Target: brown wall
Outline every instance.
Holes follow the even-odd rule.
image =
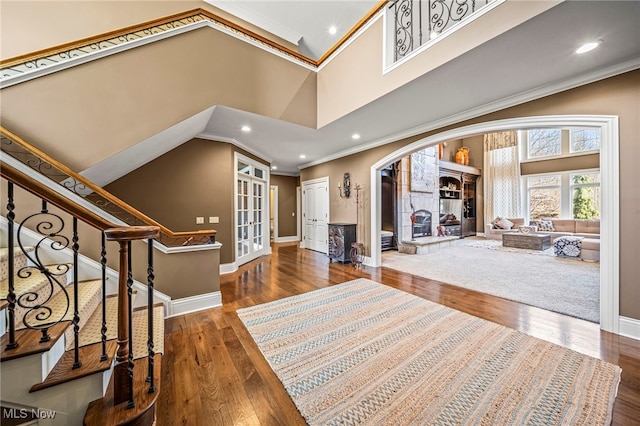
[[[220,259],[220,250],[206,250],[194,252],[165,254],[156,249],[154,253],[154,284],[156,289],[174,299],[204,294],[219,291],[220,287],[220,277],[219,273]],[[101,249],[101,234],[97,229],[78,221],[79,252],[91,259],[99,260]],[[14,190],[16,222],[20,222],[29,215],[40,211],[42,200],[16,186]],[[147,244],[141,241],[132,241],[132,266],[134,279],[142,283],[147,283]],[[48,211],[63,218],[64,227],[61,233],[71,241],[72,235],[72,217],[54,206],[48,205]],[[115,270],[119,269],[119,245],[115,242],[107,242],[107,266]],[[7,183],[3,178],[0,182],[2,195],[6,193]],[[0,211],[6,217],[6,204],[2,203]],[[27,225],[31,230],[35,228],[34,222],[29,222],[32,226]],[[97,275],[89,278],[101,278]]]
[[[636,262],[640,250],[640,191],[636,188],[640,178],[640,142],[640,69],[617,76],[480,117],[350,156],[301,170],[301,181],[329,175],[332,189],[344,172],[349,171],[352,176],[352,182],[363,182],[365,187],[363,208],[364,226],[359,226],[359,231],[365,235],[359,240],[364,241],[368,251],[370,236],[369,222],[370,210],[368,199],[370,167],[380,159],[403,146],[420,139],[458,127],[495,120],[519,117],[572,114],[613,115],[619,116],[620,154],[620,246],[620,315],[640,320],[640,286],[637,278],[640,274],[640,263]],[[331,192],[330,220],[354,220],[356,207],[337,198],[337,189]]]
[[[278,234],[274,237],[285,237],[296,236],[297,232],[297,204],[296,200],[297,194],[297,188],[299,185],[299,177],[295,177],[279,175],[271,175],[270,180],[270,186],[278,186]]]

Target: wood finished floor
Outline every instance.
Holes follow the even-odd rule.
[[[283,298],[361,277],[366,277],[424,298],[497,323],[621,366],[622,378],[614,408],[612,424],[622,426],[640,425],[640,341],[600,331],[598,325],[503,299],[385,268],[368,268],[359,271],[348,265],[330,263],[325,255],[297,248],[295,244],[273,245],[273,254],[243,265],[238,272],[221,276],[222,307],[168,319],[165,328],[165,354],[162,359],[162,388],[157,403],[157,425],[305,425],[304,421],[235,313],[237,309]]]

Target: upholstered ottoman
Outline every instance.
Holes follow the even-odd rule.
[[[562,237],[555,238],[553,242],[554,252],[556,256],[567,257],[573,257],[588,261],[592,261],[599,262],[600,256],[600,240],[580,237],[568,236],[560,236]]]

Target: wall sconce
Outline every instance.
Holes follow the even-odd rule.
[[[338,184],[339,194],[341,198],[349,198],[351,189],[350,175],[349,173],[345,173],[343,177],[343,180],[342,187],[340,181]]]

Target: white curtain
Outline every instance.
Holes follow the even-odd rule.
[[[497,217],[517,218],[522,217],[521,198],[520,171],[517,133],[512,131],[484,134],[484,170],[483,174],[485,203],[484,204],[484,212],[485,224]]]

